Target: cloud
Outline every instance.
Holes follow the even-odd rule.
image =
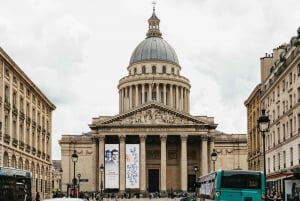
[[[78,134],[89,131],[88,125],[94,117],[102,115],[116,115],[118,111],[118,93],[117,86],[120,79],[128,74],[127,67],[131,54],[136,46],[145,38],[148,27],[147,21],[152,12],[152,1],[146,0],[121,1],[117,3],[113,1],[102,2],[93,0],[86,2],[75,0],[71,1],[63,0],[40,0],[7,1],[3,0],[0,5],[0,45],[43,92],[57,107],[53,114],[53,159],[60,159],[60,149],[58,142],[62,134]],[[228,133],[247,133],[246,109],[243,104],[260,80],[259,70],[260,66],[259,58],[282,43],[287,42],[294,36],[299,25],[299,0],[287,0],[284,4],[278,0],[270,2],[266,0],[247,0],[243,1],[235,0],[222,1],[214,0],[196,0],[182,1],[166,0],[157,2],[156,13],[161,20],[160,28],[164,39],[176,50],[182,70],[180,74],[190,79],[191,85],[191,114],[196,115],[204,115],[215,117],[215,121],[218,125],[218,130]]]

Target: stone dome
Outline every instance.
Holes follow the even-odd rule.
[[[149,37],[144,40],[136,47],[131,56],[130,61],[130,65],[137,62],[146,61],[164,61],[171,62],[175,63],[179,65],[179,63],[177,55],[174,49],[164,40],[160,37]]]

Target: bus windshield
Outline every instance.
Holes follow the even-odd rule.
[[[242,172],[236,171],[222,171],[221,184],[221,188],[229,188],[256,189],[260,189],[261,187],[261,174],[258,172],[250,172],[240,171]]]

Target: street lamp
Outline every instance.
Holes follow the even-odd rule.
[[[63,169],[61,168],[59,169],[60,179],[60,190],[62,193],[62,179]]]
[[[80,194],[80,182],[81,174],[79,173],[77,174],[78,180],[78,190]]]
[[[195,185],[194,186],[196,192],[197,177],[198,167],[195,163],[194,167],[195,177]]]
[[[71,157],[72,161],[74,164],[74,172],[73,183],[73,187],[74,189],[76,185],[75,170],[76,163],[78,159],[78,155],[76,154],[76,150],[74,150],[74,152]]]
[[[215,171],[215,162],[217,159],[217,154],[215,149],[213,149],[213,152],[211,154],[211,160],[213,163],[213,171]]]
[[[264,178],[265,190],[265,194],[267,193],[266,178],[266,164],[265,147],[265,132],[267,132],[269,128],[270,122],[270,120],[268,116],[266,116],[265,111],[265,109],[262,109],[262,115],[259,117],[258,122],[258,126],[259,130],[262,134],[263,142],[263,157],[264,165],[263,169],[264,173],[265,180]]]
[[[103,180],[104,166],[102,163],[100,167],[101,178],[99,179],[101,179],[100,184],[100,194],[102,198],[103,190]]]
[[[196,180],[197,182],[197,178],[198,166],[197,165],[194,165],[194,169]]]

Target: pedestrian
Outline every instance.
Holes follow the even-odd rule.
[[[38,191],[36,194],[36,196],[35,201],[41,201],[40,195]]]

